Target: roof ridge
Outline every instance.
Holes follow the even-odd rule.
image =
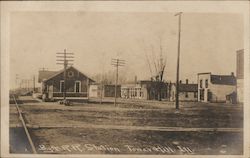
[[[56,73],[45,80],[43,81],[47,81],[56,76],[62,73],[63,71],[64,73],[64,69],[63,69],[61,70],[60,70]],[[65,69],[67,70],[71,68],[72,68],[76,70],[81,73],[81,74],[85,76],[89,79],[93,81],[95,81],[89,77],[74,67],[72,66],[70,66]]]

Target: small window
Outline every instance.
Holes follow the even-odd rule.
[[[73,71],[69,71],[68,73],[68,77],[73,77],[74,76],[74,72]]]
[[[202,80],[200,80],[200,88],[202,88],[202,84],[203,84]]]
[[[185,97],[188,98],[188,92],[185,92]]]
[[[64,92],[64,81],[60,81],[60,91],[61,93]]]
[[[205,82],[205,87],[208,88],[208,79],[206,79]]]

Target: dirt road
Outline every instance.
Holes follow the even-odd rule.
[[[123,101],[116,107],[111,103],[98,104],[94,102],[88,103],[77,104],[70,106],[59,105],[58,103],[45,103],[34,100],[29,97],[21,97],[20,99],[22,104],[19,105],[36,146],[38,153],[100,154],[106,153],[113,154],[243,154],[243,134],[242,130],[243,124],[243,111],[242,106],[231,105],[227,104],[216,104],[194,103],[190,102],[186,103],[181,103],[180,111],[176,114],[173,102],[155,102]],[[15,116],[14,107],[10,104],[10,125],[14,127],[17,123]]]

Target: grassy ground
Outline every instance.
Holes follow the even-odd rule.
[[[101,105],[93,100],[89,103],[79,103],[68,106],[60,105],[57,103],[42,103],[27,97],[21,97],[20,108],[22,110],[26,123],[30,125],[48,125],[52,126],[61,125],[81,125],[85,128],[46,128],[30,129],[31,134],[39,153],[99,154],[243,154],[243,132],[218,132],[214,131],[206,132],[177,131],[145,130],[135,130],[128,127],[172,127],[195,128],[243,128],[243,107],[238,105],[207,103],[191,102],[182,102],[179,113],[175,113],[174,102],[169,102],[126,100],[119,100],[119,104],[115,107],[114,104],[107,101]],[[16,124],[18,123],[15,111],[15,107],[11,104],[10,109],[10,124]],[[111,128],[91,128],[96,126],[110,127]],[[116,129],[111,127],[119,126],[124,127],[123,129]]]

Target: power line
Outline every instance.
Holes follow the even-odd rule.
[[[36,89],[35,84],[35,75],[33,75],[33,92],[34,94]]]
[[[111,66],[112,64],[115,68],[116,66],[116,73],[115,88],[115,98],[114,105],[116,106],[117,93],[117,89],[118,77],[118,70],[119,66],[124,66],[125,64],[125,60],[120,59],[116,58],[118,59],[111,59]]]
[[[39,68],[39,71],[48,71],[48,68],[42,67],[43,68]]]
[[[66,100],[66,71],[68,66],[70,65],[70,66],[74,64],[69,62],[71,62],[75,61],[71,58],[74,58],[74,53],[72,53],[66,52],[66,49],[64,49],[64,52],[57,52],[56,54],[60,56],[56,56],[57,58],[57,60],[55,61],[59,62],[55,64],[62,65],[64,66],[64,81],[63,96],[65,102]]]

